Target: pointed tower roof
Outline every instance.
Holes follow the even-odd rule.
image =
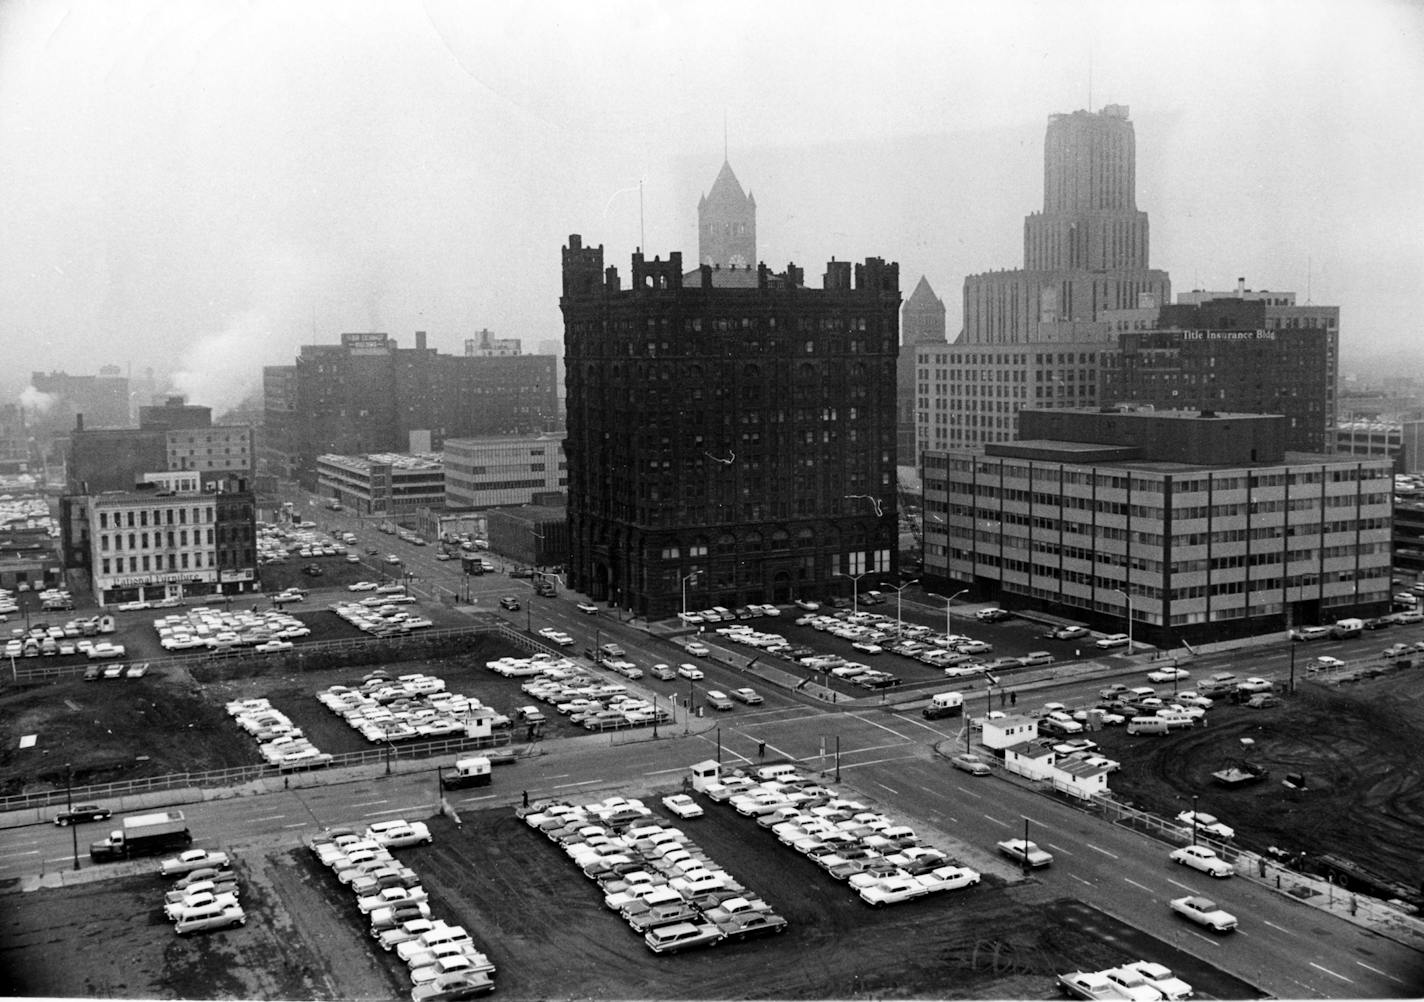
[[[926,277],[922,275],[911,295],[907,299],[906,308],[922,308],[928,306],[936,306],[943,308],[942,302],[929,284]]]
[[[754,198],[744,191],[731,167],[729,162],[725,160],[709,192],[701,199],[699,204],[713,203],[748,202],[754,203]]]

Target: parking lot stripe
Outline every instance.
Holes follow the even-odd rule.
[[[1090,843],[1083,843],[1089,848],[1113,859],[1118,859],[1119,856]]]
[[[1133,885],[1146,892],[1151,893],[1152,889],[1141,884],[1129,878],[1124,877],[1125,881]]]
[[[1360,966],[1375,973],[1388,978],[1401,984],[1406,984],[1403,980],[1393,975],[1373,967],[1357,960],[1356,963]]]
[[[1311,966],[1316,968],[1321,971],[1348,983],[1353,983],[1352,979],[1350,979],[1340,974],[1313,962],[1309,962]]]

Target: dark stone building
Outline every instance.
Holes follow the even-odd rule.
[[[339,345],[304,345],[294,365],[264,368],[265,428],[264,462],[269,471],[316,489],[318,455],[438,450],[446,438],[535,433],[552,430],[557,422],[556,358],[552,355],[448,356],[426,346],[425,332],[415,332],[415,348],[403,349],[384,333],[343,333]]]
[[[616,267],[604,268],[603,248],[586,248],[575,234],[563,250],[563,296],[567,372],[570,587],[652,618],[671,616],[683,606],[738,605],[851,592],[896,574],[895,394],[899,304],[898,266],[873,257],[860,264],[830,261],[820,290],[804,288],[802,270],[790,264],[782,275],[757,266],[752,287],[719,287],[708,265],[684,280],[680,253],[665,261],[633,255],[631,287],[622,288]]]
[[[1282,415],[1286,418],[1287,450],[1325,454],[1333,451],[1338,331],[1332,322],[1317,324],[1319,308],[1295,308],[1305,316],[1285,316],[1292,310],[1275,309],[1259,299],[1221,298],[1194,304],[1172,304],[1161,308],[1156,330],[1122,332],[1118,336],[1120,351],[1104,354],[1102,403]]]

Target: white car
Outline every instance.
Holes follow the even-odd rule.
[[[710,648],[703,644],[696,642],[686,644],[685,650],[687,654],[695,656],[704,657],[710,656],[711,652]]]
[[[1208,846],[1193,845],[1179,848],[1170,853],[1170,859],[1176,863],[1194,868],[1217,878],[1227,878],[1233,875],[1234,867]]]
[[[730,694],[733,698],[745,704],[752,705],[763,703],[763,697],[753,689],[748,687],[732,689]]]
[[[407,822],[403,820],[393,820],[372,824],[365,833],[366,837],[387,848],[398,848],[421,844],[431,844],[434,840],[426,824],[422,822]]]
[[[191,849],[171,858],[162,861],[159,870],[160,875],[165,877],[182,875],[199,868],[209,867],[226,868],[229,864],[229,858],[226,853],[202,849]]]
[[[369,581],[359,581],[348,586],[348,591],[354,592],[375,591],[379,588],[378,583]]]
[[[925,895],[928,891],[916,878],[906,875],[885,877],[858,887],[857,894],[868,904],[875,907],[906,901]]]
[[[1129,645],[1129,637],[1125,634],[1110,634],[1096,641],[1095,646],[1101,649],[1110,649]]]
[[[1058,975],[1058,983],[1061,990],[1068,995],[1087,1000],[1099,1000],[1116,1002],[1126,997],[1116,984],[1109,980],[1103,973],[1077,971]]]
[[[1015,860],[1035,868],[1050,865],[1053,858],[1051,854],[1039,848],[1034,842],[1021,839],[1008,840],[997,843],[997,847],[1001,853]]]
[[[577,604],[577,609],[581,612],[590,615],[597,614],[598,610],[597,606],[592,603],[583,602]]]
[[[692,680],[700,680],[704,678],[704,673],[698,668],[692,664],[684,663],[678,667],[677,674],[681,677]]]
[[[1236,683],[1236,690],[1242,692],[1250,693],[1271,692],[1273,689],[1273,683],[1266,679],[1258,677],[1250,677]]]
[[[662,802],[665,808],[680,818],[687,819],[701,817],[704,813],[703,809],[689,796],[685,794],[674,794],[662,798]]]
[[[882,653],[883,649],[880,645],[869,642],[854,642],[851,646],[857,650],[867,654],[877,654]]]
[[[1218,932],[1228,932],[1237,928],[1237,918],[1218,907],[1212,900],[1198,896],[1188,896],[1171,900],[1169,906],[1175,912],[1192,921],[1210,928]]]
[[[409,904],[420,904],[427,900],[428,894],[422,886],[416,885],[409,888],[396,886],[386,888],[375,894],[357,898],[357,909],[364,914],[370,913],[382,908],[393,908]]]
[[[1160,683],[1189,678],[1190,674],[1187,670],[1176,667],[1162,667],[1148,673],[1147,677],[1150,681]]]
[[[914,878],[923,886],[926,893],[931,893],[964,888],[978,884],[982,876],[976,871],[963,866],[945,865]]]
[[[1192,997],[1193,990],[1191,985],[1175,976],[1171,970],[1163,965],[1145,960],[1140,960],[1123,966],[1123,970],[1133,970],[1140,974],[1170,1002],[1178,1002]]]
[[[1099,972],[1117,988],[1129,1002],[1160,1002],[1163,994],[1138,971],[1125,968],[1112,968]]]
[[[1183,811],[1177,817],[1178,821],[1188,825],[1192,825],[1201,831],[1222,839],[1230,839],[1234,837],[1234,829],[1219,822],[1215,816],[1203,812]]]
[[[263,653],[267,653],[291,650],[295,647],[290,641],[279,639],[272,639],[254,646],[254,651]]]

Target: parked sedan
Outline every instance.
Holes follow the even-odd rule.
[[[975,885],[980,882],[981,876],[977,871],[962,866],[946,865],[935,869],[914,879],[918,881],[927,893],[959,889]]]
[[[711,653],[711,649],[704,644],[697,642],[687,643],[685,649],[686,653],[693,656],[704,657],[708,657]]]
[[[1190,675],[1189,671],[1173,666],[1157,668],[1146,676],[1151,682],[1161,683],[1187,679]]]
[[[1087,1000],[1125,1000],[1126,995],[1102,973],[1077,971],[1058,975],[1058,983],[1062,992],[1074,997]]]
[[[160,875],[165,877],[178,876],[203,867],[225,867],[229,865],[229,857],[224,852],[201,849],[193,849],[162,861],[159,870]]]
[[[662,802],[665,808],[680,818],[687,819],[701,817],[705,811],[687,794],[674,794],[662,798]]]
[[[734,698],[748,705],[755,705],[763,702],[763,698],[754,689],[747,687],[733,689],[730,694]]]
[[[1169,901],[1170,908],[1178,914],[1196,923],[1210,928],[1218,932],[1228,932],[1236,929],[1238,923],[1236,917],[1224,911],[1212,900],[1198,896],[1187,896]]]
[[[112,810],[95,805],[82,805],[58,813],[54,819],[54,824],[61,826],[67,826],[72,824],[105,820],[112,816]]]
[[[1128,646],[1130,642],[1128,635],[1119,633],[1120,634],[1110,634],[1103,637],[1095,642],[1095,646],[1100,649],[1110,649]]]
[[[1140,960],[1126,965],[1121,969],[1135,971],[1140,974],[1170,1002],[1178,1002],[1192,997],[1193,992],[1192,986],[1174,975],[1170,969],[1158,963],[1144,960]]]
[[[1176,819],[1186,825],[1193,825],[1199,830],[1222,839],[1231,839],[1234,835],[1234,829],[1219,822],[1215,816],[1202,812],[1185,811],[1178,814]]]
[[[1170,853],[1170,859],[1176,863],[1194,868],[1217,878],[1227,878],[1233,875],[1234,867],[1208,846],[1192,845],[1179,848]]]
[[[873,907],[902,902],[925,895],[928,891],[917,879],[906,875],[881,878],[860,884],[857,888],[857,892],[863,901]]]
[[[677,673],[680,677],[692,680],[700,680],[704,678],[704,673],[698,668],[692,664],[684,663],[678,667]]]

